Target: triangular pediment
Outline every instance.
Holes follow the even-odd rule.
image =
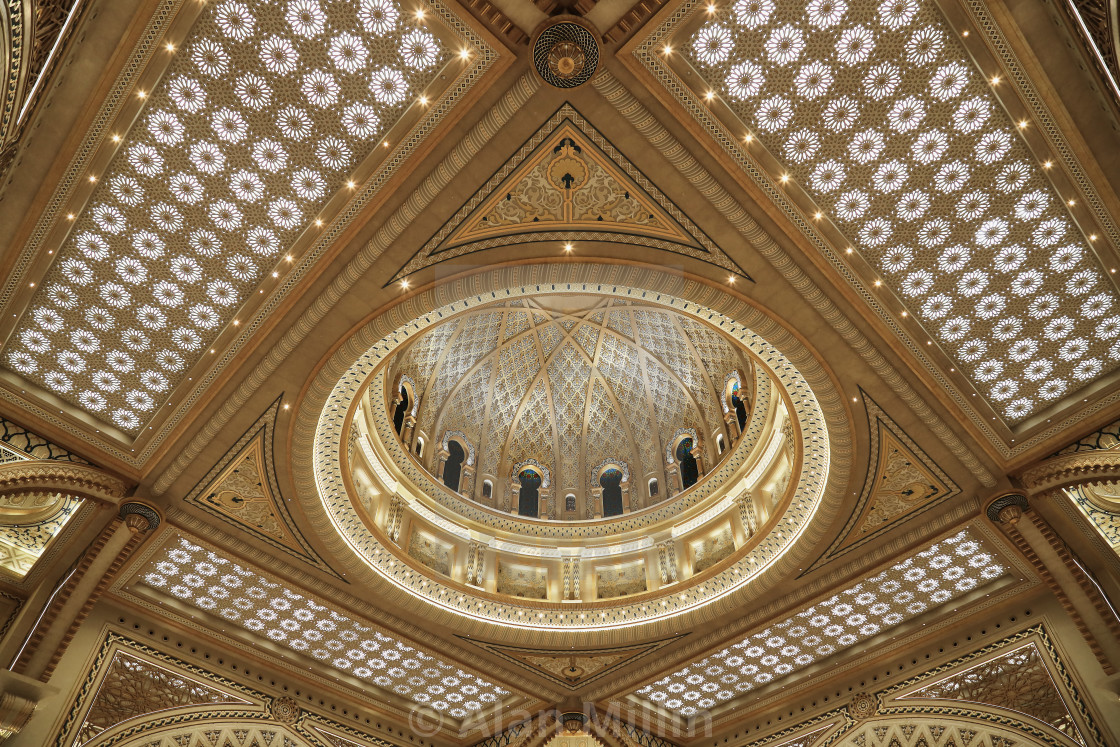
[[[546,240],[561,242],[590,240],[653,248],[693,257],[749,280],[749,276],[699,229],[683,212],[570,105],[564,105],[456,212],[392,278],[392,283],[426,267],[489,248]]]

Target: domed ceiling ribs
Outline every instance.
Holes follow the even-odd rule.
[[[717,434],[730,441],[721,399],[727,374],[737,371],[741,379],[753,379],[751,363],[719,334],[699,324],[661,311],[611,300],[550,308],[548,299],[537,299],[461,317],[434,328],[398,357],[390,372],[392,383],[407,374],[415,383],[420,402],[416,434],[435,444],[449,431],[461,431],[478,450],[477,480],[492,479],[495,498],[504,505],[513,465],[534,459],[550,471],[556,507],[562,506],[564,495],[586,496],[595,478],[591,471],[606,460],[624,462],[636,487],[630,490],[636,508],[649,502],[647,480],[658,479],[658,500],[668,495],[663,451],[681,428],[698,432],[708,464],[714,462]],[[422,457],[429,469],[437,470],[439,456],[433,448]],[[481,496],[474,486],[463,486],[462,491]],[[584,501],[578,500],[577,514],[584,514]],[[640,434],[656,434],[656,441]]]

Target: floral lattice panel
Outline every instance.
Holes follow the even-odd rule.
[[[422,98],[444,64],[463,51],[440,40],[451,37],[437,13],[421,14],[392,0],[332,3],[321,0],[225,0],[209,3],[174,54],[174,58],[97,183],[3,353],[3,362],[25,377],[127,433],[136,434],[304,230],[315,223],[331,196],[346,189],[354,172],[406,110]]]
[[[360,680],[459,720],[496,706],[512,692],[499,685],[463,670],[450,661],[419,649],[391,635],[330,608],[325,602],[304,596],[280,582],[180,537],[159,553],[140,577],[143,583],[287,649],[354,676]]]
[[[938,343],[1007,422],[1018,422],[1120,365],[1120,307],[1116,287],[1085,236],[1019,133],[1030,123],[1013,122],[992,91],[992,83],[973,63],[931,0],[740,0],[694,11],[706,20],[690,36],[664,37],[702,76],[698,94],[721,98],[751,135],[747,150],[764,147],[811,198]]]
[[[936,544],[899,563],[808,608],[637,690],[636,696],[686,718],[711,709],[847,649],[966,594],[1006,574],[1009,570],[985,550],[967,529]]]

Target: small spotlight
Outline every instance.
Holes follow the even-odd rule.
[[[317,227],[322,227],[323,223],[322,219],[318,218],[314,221]]]
[[[999,84],[1001,79],[1000,80],[1000,76],[996,75],[991,78],[991,83],[993,86]]]
[[[288,410],[290,407],[291,406],[287,403],[286,402],[283,406],[283,409]]]
[[[347,181],[346,186],[351,189],[354,189],[356,185],[354,181],[351,180]]]
[[[571,252],[573,249],[573,245],[569,242],[570,243],[565,243],[564,247],[564,251],[567,252]]]
[[[464,47],[460,50],[459,54],[460,58],[465,60],[470,57],[470,50]]]
[[[962,33],[962,36],[965,37],[969,36],[969,32],[968,30],[964,30]]]
[[[175,47],[173,43],[169,42],[166,45],[166,47],[167,51],[171,52],[175,52]]]
[[[1048,169],[1052,167],[1052,161],[1048,160],[1043,164],[1044,168]]]
[[[71,213],[67,214],[67,219],[70,220],[74,220],[75,218],[75,214]]]
[[[406,279],[400,280],[400,284],[403,289],[407,289],[409,286],[409,281]]]
[[[744,141],[748,143],[752,142],[753,138],[753,136],[749,133],[747,133],[744,137]]]
[[[881,280],[878,280],[878,279],[874,281],[874,285],[877,287],[881,286]]]
[[[425,12],[423,8],[418,8],[415,13],[417,20],[423,20],[425,16]]]
[[[715,96],[715,92],[711,90],[709,90],[705,95],[705,99],[709,101],[713,100]]]
[[[293,257],[291,255],[287,255],[285,258],[287,262],[291,262],[293,261]]]
[[[1095,234],[1090,234],[1089,238],[1091,241],[1095,241],[1097,238],[1097,234],[1093,233]]]
[[[1073,199],[1068,200],[1068,206],[1074,206],[1075,204],[1075,200]]]
[[[88,178],[91,183],[95,182],[98,180],[97,179],[94,175],[90,175]]]
[[[818,211],[818,212],[815,213],[815,218],[816,220],[820,220],[822,217],[822,213]]]
[[[717,9],[715,5],[710,3],[707,7],[707,11],[710,15],[715,13]]]
[[[142,90],[138,90],[137,94],[139,98],[143,99],[146,98],[146,92]]]
[[[383,141],[382,145],[384,146],[382,147],[388,148],[389,146],[389,142],[387,141]]]
[[[668,55],[672,53],[672,46],[667,44],[663,49],[664,54]]]
[[[279,277],[279,273],[275,271],[272,273],[272,277],[277,278]]]
[[[736,279],[734,275],[730,275],[727,280],[728,284],[734,284]]]
[[[1022,129],[1027,127],[1029,123],[1027,120],[1021,120],[1018,124],[1019,128]]]
[[[121,141],[121,137],[117,134],[113,134],[111,138],[113,142],[117,143]]]
[[[782,174],[781,178],[780,176],[780,181],[784,183],[788,181],[789,179],[789,175],[787,174]]]
[[[848,254],[852,254],[854,250],[852,247],[848,247],[846,250],[847,255]]]
[[[906,317],[908,316],[908,312],[906,311],[902,311],[901,314],[902,317]]]
[[[234,326],[238,326],[240,325],[240,321],[235,319],[234,321],[233,319],[233,324]]]
[[[428,100],[427,96],[423,95],[421,96],[420,96],[418,100],[421,105],[426,105],[428,104]]]

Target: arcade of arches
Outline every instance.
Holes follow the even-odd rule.
[[[0,744],[24,747],[1104,747],[1120,744],[1120,168],[1120,17],[1114,2],[1047,0],[25,0],[0,7],[5,100],[0,119]]]

